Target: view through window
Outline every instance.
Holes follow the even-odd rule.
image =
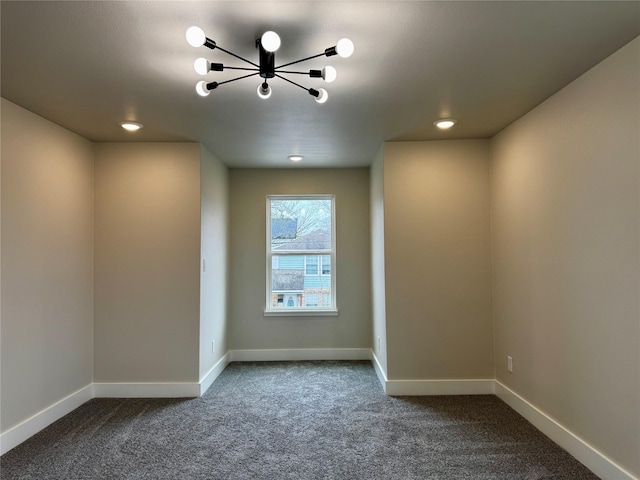
[[[335,295],[335,217],[334,196],[328,195],[274,196],[267,197],[267,312],[334,312],[336,308]]]

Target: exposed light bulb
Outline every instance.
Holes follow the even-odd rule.
[[[295,162],[299,162],[303,160],[305,158],[301,155],[289,155],[288,158],[290,161]]]
[[[341,38],[337,43],[336,47],[336,51],[338,55],[344,58],[348,58],[353,54],[354,50],[354,44],[350,39],[346,38]]]
[[[322,88],[321,88],[317,91],[319,91],[319,95],[315,98],[315,101],[320,104],[321,104],[325,103],[328,99],[328,94],[326,90]]]
[[[206,58],[200,57],[195,60],[194,65],[194,71],[200,75],[205,75],[208,73],[210,64]]]
[[[257,93],[259,97],[263,99],[267,99],[271,96],[272,92],[272,91],[269,85],[265,82],[258,86]]]
[[[201,80],[196,84],[196,88],[195,89],[198,94],[199,95],[205,97],[209,95],[210,93],[209,89],[207,87],[207,83],[205,80]]]
[[[450,128],[458,122],[454,119],[441,119],[435,122],[434,121],[434,125],[441,129],[448,129]]]
[[[206,36],[203,30],[199,27],[195,26],[192,26],[187,29],[186,34],[186,39],[189,44],[194,47],[198,47],[204,45],[206,40]]]
[[[280,36],[275,32],[271,31],[267,31],[262,35],[260,43],[265,50],[269,52],[274,52],[278,50],[281,44]]]
[[[330,83],[336,80],[337,76],[337,72],[335,68],[331,66],[327,66],[322,69],[322,78],[328,83]]]
[[[143,126],[142,124],[135,122],[124,122],[120,124],[121,127],[126,130],[132,132],[136,131],[142,128]]]

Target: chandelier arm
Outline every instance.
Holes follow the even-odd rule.
[[[238,77],[228,80],[221,82],[217,82],[218,86],[224,84],[239,80],[257,75],[259,74],[259,72],[255,72],[257,73],[254,73]]]
[[[236,67],[226,66],[225,64],[224,68],[225,70],[229,69],[230,70],[237,70],[250,71],[254,71],[259,72],[259,69],[257,68],[252,68]]]
[[[305,58],[292,62],[275,67],[275,70],[295,64],[299,63],[326,55],[325,53],[321,53],[316,55]]]
[[[254,66],[258,68],[260,66],[246,59],[227,50],[218,46],[215,47],[225,53]]]
[[[281,70],[276,72],[277,73],[295,74],[310,75],[310,72],[308,71],[305,72],[301,71],[291,71]]]
[[[292,81],[287,78],[280,75],[279,76],[277,72],[275,75],[275,76],[292,84],[299,87],[308,92],[311,90],[297,83]]]

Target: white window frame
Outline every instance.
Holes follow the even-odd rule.
[[[334,316],[338,315],[336,288],[336,208],[335,194],[301,194],[299,195],[268,195],[266,199],[266,289],[264,316]],[[331,200],[331,250],[281,250],[271,251],[271,200]],[[330,257],[331,267],[331,304],[326,306],[294,308],[288,307],[284,308],[272,307],[272,291],[271,287],[273,255],[305,255],[305,274],[306,272],[306,256],[318,255],[318,275],[322,274],[321,265],[322,261],[321,256],[325,255]]]

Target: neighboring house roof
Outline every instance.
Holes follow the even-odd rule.
[[[331,233],[325,230],[319,229],[299,237],[295,240],[289,241],[275,248],[281,248],[291,250],[331,250]]]
[[[304,291],[304,270],[273,270],[272,291]]]

